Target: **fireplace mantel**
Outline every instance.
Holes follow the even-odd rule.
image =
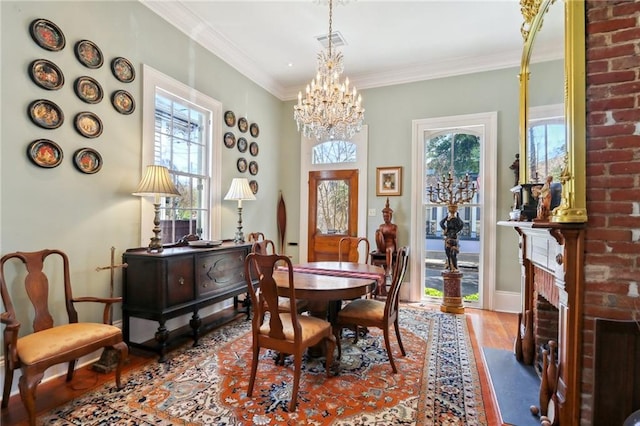
[[[519,260],[521,264],[521,312],[524,317],[531,317],[534,308],[536,289],[536,275],[552,276],[554,300],[549,300],[559,309],[558,328],[558,368],[557,385],[551,399],[549,410],[554,417],[554,424],[565,425],[580,424],[581,370],[581,353],[584,271],[584,242],[585,224],[540,222],[502,221],[497,225],[511,227],[519,234]],[[521,330],[517,334],[516,348],[532,352],[524,353],[516,351],[516,355],[530,362],[535,356],[535,347],[531,330]],[[539,289],[548,293],[549,289]]]

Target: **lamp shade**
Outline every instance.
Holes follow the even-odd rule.
[[[180,196],[180,194],[174,185],[170,177],[168,169],[164,166],[152,165],[148,165],[143,177],[133,194],[134,195],[142,196],[155,195],[167,197],[173,197]]]
[[[255,200],[256,198],[251,189],[249,185],[248,179],[244,178],[234,178],[228,191],[224,198],[226,200]]]

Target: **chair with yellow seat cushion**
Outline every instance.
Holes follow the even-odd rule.
[[[308,347],[324,343],[326,347],[326,371],[329,378],[336,343],[330,323],[325,320],[311,316],[298,314],[296,307],[295,291],[291,261],[288,257],[279,255],[262,255],[255,253],[250,253],[245,260],[245,275],[254,310],[252,321],[252,363],[247,395],[252,396],[255,382],[259,358],[260,348],[267,348],[279,352],[293,355],[294,361],[294,374],[291,398],[288,408],[290,412],[295,411],[300,380],[303,354]],[[274,273],[287,275],[292,310],[288,312],[281,312],[278,303],[278,288],[274,277]],[[256,279],[251,275],[256,272],[258,273],[256,289],[254,286]],[[283,264],[285,270],[275,270]]]
[[[403,356],[406,355],[401,339],[398,321],[399,292],[407,269],[409,248],[405,246],[398,250],[391,285],[386,300],[366,299],[357,299],[347,304],[338,312],[334,330],[338,346],[338,359],[341,355],[341,349],[340,340],[341,332],[344,327],[354,328],[359,327],[376,327],[382,329],[386,348],[393,373],[398,373],[390,346],[389,329],[393,324],[395,331],[396,337]]]
[[[121,301],[121,298],[73,297],[70,282],[69,262],[66,254],[58,250],[43,250],[36,252],[19,252],[7,254],[0,259],[0,292],[5,310],[0,316],[0,322],[5,325],[3,334],[4,340],[4,353],[5,375],[2,404],[2,409],[7,408],[15,370],[20,369],[19,387],[21,398],[28,414],[30,425],[35,425],[36,416],[35,409],[36,389],[48,368],[61,363],[68,363],[66,381],[72,380],[77,360],[81,357],[103,348],[113,349],[118,359],[115,375],[116,387],[121,388],[121,372],[123,363],[128,356],[128,346],[124,343],[121,329],[110,324],[111,304]],[[10,291],[7,281],[7,273],[9,265],[19,263],[14,260],[20,260],[25,266],[27,271],[24,281],[26,292],[25,301],[29,300],[33,306],[33,332],[25,334],[18,319],[10,294],[19,295],[19,291],[14,288]],[[61,276],[56,278],[53,282],[64,286],[64,303],[68,318],[68,324],[55,325],[49,309],[48,295],[54,292],[45,273],[44,270],[61,271]],[[104,304],[103,323],[78,322],[78,315],[74,305],[80,302],[96,302]],[[45,268],[45,259],[52,264],[51,268]],[[12,286],[17,285],[17,277],[9,282]]]

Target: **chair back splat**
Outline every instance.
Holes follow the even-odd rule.
[[[365,261],[362,263],[368,263],[370,252],[370,245],[368,239],[364,237],[344,237],[339,240],[338,255],[338,260],[341,261],[359,263],[359,248],[362,243],[365,248]]]
[[[8,407],[14,371],[19,368],[22,374],[19,380],[20,395],[27,412],[30,425],[35,425],[36,418],[35,403],[37,387],[49,367],[63,363],[68,363],[66,381],[72,381],[77,359],[103,348],[113,349],[118,361],[115,373],[116,385],[120,390],[122,365],[128,356],[128,346],[124,343],[121,329],[110,324],[111,305],[121,301],[120,297],[105,298],[89,297],[73,298],[69,270],[69,261],[66,254],[58,250],[42,250],[35,252],[20,252],[10,253],[0,258],[0,292],[5,310],[0,316],[0,321],[3,325],[5,377],[2,400],[2,408]],[[26,293],[34,308],[33,332],[19,336],[21,327],[6,284],[5,269],[8,263],[20,260],[27,270],[24,282]],[[49,279],[45,273],[45,262],[51,254],[50,263],[57,255],[62,264],[62,278],[54,279],[53,283],[62,282],[64,286],[65,305],[68,319],[68,324],[55,325],[49,307],[50,284]],[[79,322],[74,303],[91,302],[104,304],[103,323]]]
[[[326,366],[327,376],[331,377],[330,369],[336,344],[330,323],[322,319],[297,313],[292,264],[288,257],[280,255],[264,255],[252,253],[245,258],[245,276],[254,311],[252,322],[252,363],[247,395],[252,396],[256,377],[260,348],[268,348],[283,354],[291,354],[294,358],[294,380],[291,399],[288,408],[291,412],[295,411],[300,380],[303,354],[308,347],[323,343],[326,347]],[[291,308],[290,312],[282,312],[279,307],[278,287],[276,278],[287,281]],[[277,267],[278,264],[284,264],[284,271]]]
[[[397,373],[397,369],[394,361],[389,339],[389,328],[393,325],[402,356],[406,355],[401,338],[398,320],[399,296],[400,289],[404,279],[408,263],[409,247],[403,246],[397,252],[397,256],[393,271],[391,286],[385,300],[365,299],[358,299],[349,303],[338,312],[334,332],[337,340],[338,350],[338,359],[341,355],[341,349],[340,340],[342,329],[346,327],[354,329],[361,327],[376,327],[382,329],[384,335],[385,345],[393,373]],[[359,336],[356,332],[355,339]]]

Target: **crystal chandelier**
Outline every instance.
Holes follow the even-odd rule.
[[[297,124],[297,128],[308,138],[314,137],[318,140],[331,139],[349,139],[357,132],[361,130],[364,116],[364,109],[361,105],[361,97],[357,92],[355,87],[350,88],[348,77],[342,84],[339,77],[343,72],[343,55],[339,52],[332,50],[332,8],[333,0],[329,0],[329,49],[318,53],[318,71],[316,76],[306,88],[306,93],[304,97],[301,91],[298,95],[298,102],[294,107],[294,118]]]

